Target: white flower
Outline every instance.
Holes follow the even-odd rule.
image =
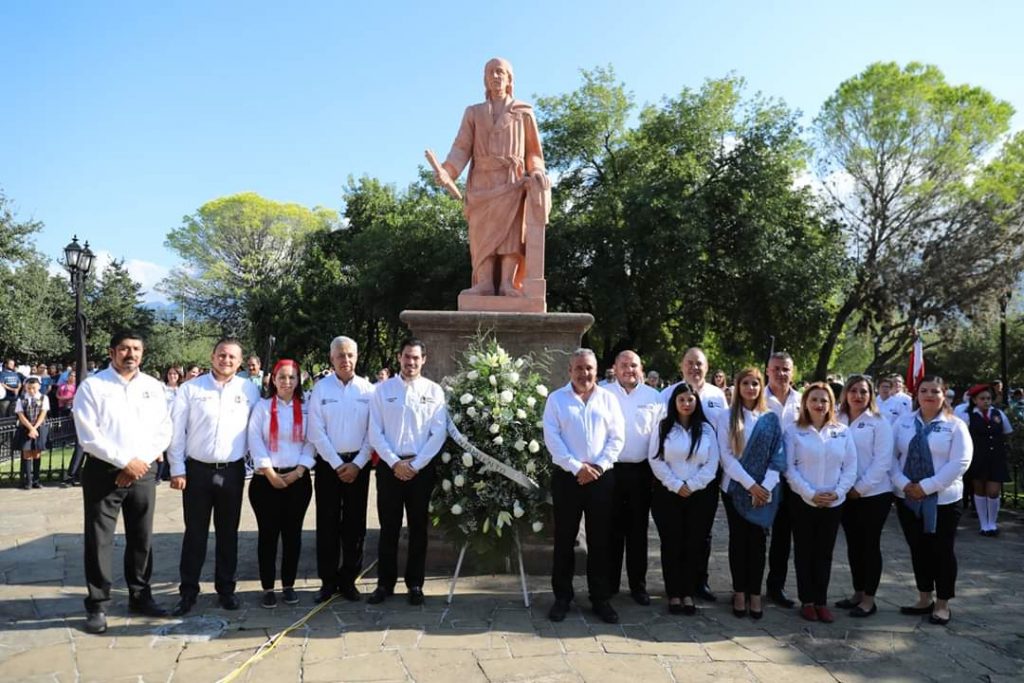
[[[543,420],[539,420],[535,422],[535,425],[537,429],[543,429]]]
[[[462,418],[462,414],[457,412],[452,417],[452,419],[453,423],[457,424],[461,422]]]
[[[446,452],[442,452],[441,457],[442,462],[446,464],[450,462],[451,458],[451,457],[450,453]]]
[[[518,451],[523,451],[526,447],[527,444],[525,440],[519,439],[514,443],[513,447]]]
[[[443,491],[448,492],[450,491],[452,486],[452,482],[447,479],[443,479],[441,484]]]
[[[513,508],[513,516],[518,519],[522,517],[525,513],[525,511],[522,507],[519,500],[515,500]]]
[[[501,446],[503,443],[503,437],[499,435],[495,437],[491,442],[495,445]]]
[[[535,521],[532,525],[532,529],[535,533],[540,532],[543,528],[543,523],[539,521]]]
[[[536,404],[536,400],[534,397],[530,396],[526,400],[528,407],[533,408]]]
[[[512,521],[512,516],[508,511],[503,511],[498,514],[497,521],[497,528],[500,529],[504,526],[511,525]]]
[[[539,452],[540,448],[539,443],[535,440],[531,440],[528,445],[529,452],[535,454]]]
[[[471,403],[474,399],[473,395],[469,393],[466,393],[461,396],[459,400],[462,405],[467,405]]]
[[[466,415],[471,418],[475,418],[477,415],[477,411],[475,407],[471,406],[466,410]]]
[[[521,408],[520,408],[518,409],[517,409],[515,414],[516,418],[522,420],[527,418],[527,414],[526,411]]]
[[[532,461],[528,461],[525,467],[527,473],[531,474],[536,472],[536,464]]]
[[[472,455],[468,452],[464,452],[461,458],[462,464],[466,467],[472,467],[474,463],[474,459]]]
[[[502,403],[511,403],[514,397],[513,391],[506,389],[499,394],[499,398]]]
[[[548,390],[544,384],[538,384],[535,390],[540,396],[545,397],[548,395]]]
[[[450,510],[452,514],[456,515],[460,515],[463,511],[462,506],[457,503],[451,506]],[[537,523],[534,524],[535,528]],[[534,528],[538,531],[539,529]]]
[[[475,365],[479,360],[478,356],[474,354],[473,354],[468,357],[468,362],[473,365]]]
[[[455,476],[453,482],[456,487],[462,487],[465,483],[465,479],[463,475],[460,474]]]
[[[489,518],[485,518],[482,528],[482,532],[485,534],[487,533],[490,527],[490,522]]]
[[[520,377],[518,372],[513,371],[507,374],[507,378],[510,384],[515,384],[519,381]]]
[[[492,434],[497,434],[500,430],[500,425],[496,422],[491,424],[489,428],[489,432]]]
[[[490,375],[488,379],[490,384],[493,386],[497,386],[497,377],[494,375]]]
[[[472,381],[478,379],[479,375],[478,371],[474,370],[472,370],[467,373],[467,379]]]
[[[526,361],[522,358],[520,358],[515,361],[514,366],[518,369],[522,368]]]

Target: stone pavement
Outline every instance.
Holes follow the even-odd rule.
[[[336,601],[282,639],[276,647],[235,679],[242,681],[628,681],[782,681],[941,680],[1024,681],[1024,525],[1016,515],[1003,514],[1003,534],[997,539],[979,538],[974,531],[975,518],[965,515],[959,538],[960,576],[951,625],[945,628],[898,614],[897,607],[915,598],[907,551],[892,514],[883,540],[886,562],[877,616],[859,621],[839,614],[833,625],[806,624],[794,612],[768,607],[762,622],[734,618],[729,608],[725,521],[721,509],[715,530],[711,583],[723,600],[702,606],[697,617],[669,616],[662,598],[643,609],[626,598],[615,599],[623,621],[614,627],[598,622],[587,610],[575,609],[563,624],[554,625],[544,617],[551,602],[547,576],[528,577],[535,605],[524,609],[516,576],[473,576],[462,579],[453,605],[445,606],[449,570],[439,568],[425,586],[426,606],[411,608],[399,594],[381,606]],[[183,620],[128,617],[123,580],[117,578],[108,634],[95,637],[82,632],[81,491],[49,488],[42,491],[0,490],[0,681],[215,681],[232,673],[266,642],[311,610],[315,579],[312,508],[308,514],[299,583],[302,604],[261,610],[255,558],[255,522],[247,501],[243,509],[239,589],[244,608],[232,613],[217,609],[210,594],[202,595],[194,615]],[[154,583],[157,598],[169,607],[175,598],[181,523],[180,495],[163,485],[158,494]],[[843,597],[850,583],[840,533],[830,599]],[[652,545],[650,582],[654,594],[661,588],[656,539]],[[204,582],[211,578],[213,546],[210,542]],[[577,595],[586,593],[582,577],[577,577]],[[366,593],[373,587],[372,574],[361,586]],[[371,532],[369,557],[377,535]]]

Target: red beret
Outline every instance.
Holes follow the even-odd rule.
[[[981,383],[973,386],[966,392],[967,396],[972,398],[978,394],[982,392],[987,390],[991,392],[992,390],[991,385],[983,383]]]

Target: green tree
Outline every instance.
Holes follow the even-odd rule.
[[[815,122],[819,174],[837,220],[841,222],[851,272],[817,355],[817,375],[823,375],[832,362],[837,341],[852,321],[873,339],[874,357],[867,370],[874,371],[905,355],[917,328],[940,327],[957,318],[990,315],[1001,291],[1018,276],[1024,263],[1024,162],[1024,144],[1020,135],[1008,141],[994,160],[986,162],[1008,129],[1012,107],[981,88],[949,84],[937,67],[912,63],[902,68],[893,63],[877,63],[842,84],[826,102]]]
[[[290,278],[294,273],[297,255],[305,238],[312,234],[329,231],[337,227],[337,213],[331,210],[318,207],[311,210],[296,204],[275,202],[250,192],[219,198],[204,204],[193,215],[184,217],[182,225],[168,233],[166,244],[182,258],[185,266],[175,269],[159,288],[174,299],[185,302],[190,309],[203,311],[211,319],[220,321],[224,331],[245,336],[250,332],[249,306],[255,294],[267,285]]]
[[[18,220],[11,202],[7,197],[2,188],[0,188],[0,267],[10,267],[21,261],[26,259],[33,255],[34,251],[33,235],[42,229],[42,223],[34,220]]]
[[[86,284],[84,310],[87,322],[87,353],[89,360],[99,360],[107,357],[112,334],[119,330],[130,329],[148,335],[154,325],[154,313],[142,303],[142,286],[133,279],[124,266],[124,260],[114,260],[109,263],[97,277],[90,277]]]

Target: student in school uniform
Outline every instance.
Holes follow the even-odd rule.
[[[1013,430],[1006,413],[994,406],[995,391],[989,384],[980,384],[972,387],[967,393],[971,400],[970,409],[966,419],[974,448],[973,458],[964,478],[971,481],[975,508],[978,514],[980,535],[993,537],[999,534],[997,520],[1000,504],[1002,484],[1011,480],[1009,474],[1006,438]]]
[[[40,480],[41,462],[41,452],[45,450],[48,436],[46,417],[50,410],[49,398],[40,392],[40,380],[36,377],[30,377],[25,381],[22,395],[15,402],[15,415],[18,421],[14,439],[14,448],[21,451],[21,485],[23,489],[37,489],[42,487]]]

